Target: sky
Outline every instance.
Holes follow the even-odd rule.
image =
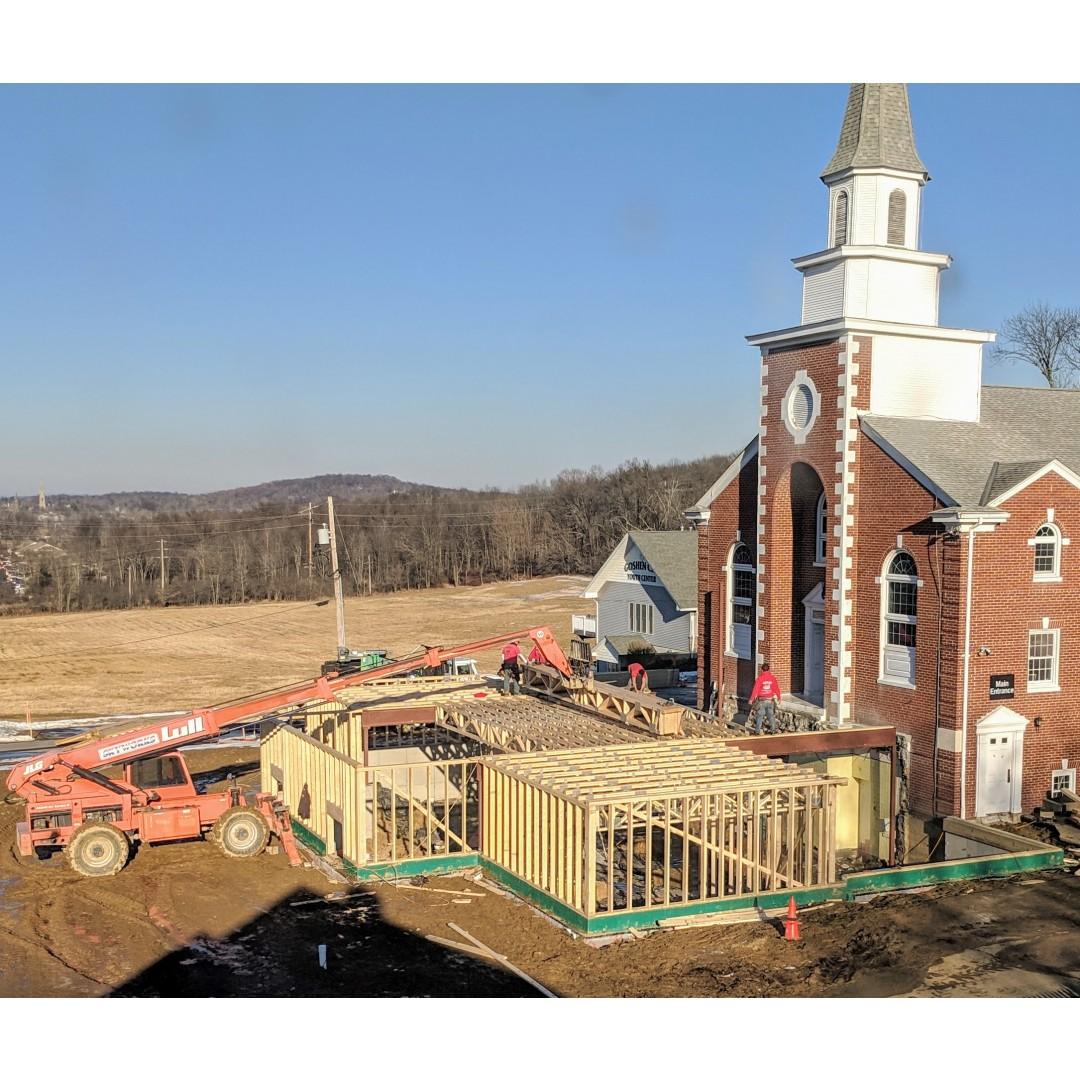
[[[818,177],[836,144],[848,88],[836,84],[654,86],[9,86],[0,88],[0,128],[7,151],[0,179],[0,493],[209,490],[330,472],[382,473],[440,485],[513,487],[572,468],[610,467],[633,457],[659,462],[733,451],[754,433],[758,359],[744,335],[798,324],[801,280],[789,260],[826,247],[826,192]],[[955,257],[942,282],[941,323],[989,330],[1032,301],[1080,305],[1080,215],[1075,210],[1080,86],[912,85],[909,89],[917,145],[933,179],[924,193],[921,247]],[[1036,383],[1033,371],[986,364],[985,382]]]

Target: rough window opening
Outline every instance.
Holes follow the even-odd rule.
[[[886,572],[882,578],[883,594],[882,600],[883,622],[881,638],[881,677],[884,681],[908,687],[915,686],[915,658],[918,596],[918,577],[916,564],[910,553],[901,550],[893,554],[886,562]]]
[[[887,244],[896,246],[905,247],[906,219],[906,195],[901,189],[894,189],[890,194],[888,204]]]
[[[755,601],[755,573],[749,548],[744,544],[739,544],[733,549],[730,562],[728,597],[728,651],[743,659],[749,659],[752,654],[752,639],[753,609]]]

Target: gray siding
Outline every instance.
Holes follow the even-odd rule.
[[[601,588],[597,601],[597,640],[610,635],[633,635],[641,637],[658,648],[681,653],[692,652],[694,647],[691,641],[691,614],[678,611],[671,597],[664,588],[631,582],[610,582]],[[656,609],[653,618],[653,631],[652,635],[638,634],[629,627],[629,606],[631,602],[642,603],[649,602]]]

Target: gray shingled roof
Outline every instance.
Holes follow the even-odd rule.
[[[675,653],[679,651],[655,642],[650,642],[642,635],[626,634],[628,635],[606,635],[605,640],[616,654],[621,657],[625,656],[635,648],[642,645],[651,646],[653,650],[659,653]]]
[[[851,85],[842,127],[836,151],[821,175],[825,177],[848,168],[881,166],[920,173],[928,178],[927,170],[916,151],[906,84],[856,84]]]
[[[693,530],[673,531],[640,531],[630,531],[629,537],[653,568],[681,610],[696,610],[698,601],[697,586],[697,535]]]
[[[862,427],[870,437],[883,439],[947,496],[946,504],[972,509],[983,506],[1055,458],[1074,472],[1080,473],[1080,391],[1043,388],[983,386],[979,423],[867,415],[861,418]]]

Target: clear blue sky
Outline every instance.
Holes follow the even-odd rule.
[[[323,472],[384,472],[431,483],[512,486],[571,467],[610,466],[633,456],[659,461],[733,450],[753,433],[757,359],[743,335],[798,323],[800,280],[789,259],[825,247],[825,189],[817,178],[840,132],[846,85],[790,86],[12,87],[0,88],[0,126],[4,140],[0,345],[3,361],[0,491],[206,490]],[[955,256],[942,289],[942,322],[987,329],[1032,300],[1080,305],[1080,213],[1076,212],[1080,86],[911,86],[917,146],[933,177],[923,201],[923,247]],[[1033,382],[1023,370],[986,368],[986,381]]]

